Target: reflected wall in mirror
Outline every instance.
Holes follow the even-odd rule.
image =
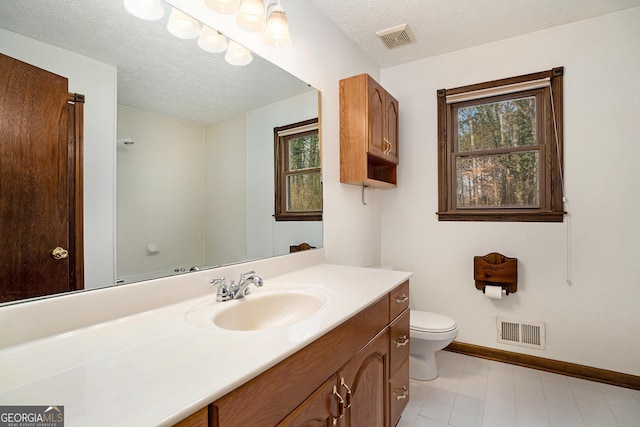
[[[201,51],[195,40],[179,40],[167,32],[168,5],[161,21],[143,21],[128,14],[122,1],[82,0],[30,0],[28,2],[0,2],[0,52],[69,79],[69,91],[86,95],[84,117],[84,232],[85,290],[186,272],[193,267],[204,268],[289,253],[289,247],[304,242],[316,247],[322,247],[322,222],[274,222],[273,128],[318,116],[318,91],[255,54],[252,63],[242,68],[225,63],[223,55]]]

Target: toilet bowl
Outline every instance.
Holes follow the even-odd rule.
[[[458,330],[454,320],[446,316],[440,314],[415,310],[410,310],[410,337],[411,341],[410,350],[410,377],[419,380],[431,380],[438,377],[438,370],[435,358],[435,352],[444,348],[454,340],[458,333]]]

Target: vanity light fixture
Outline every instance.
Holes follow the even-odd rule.
[[[226,38],[221,32],[207,26],[178,9],[172,7],[167,24],[168,31],[177,38],[184,39],[191,39],[198,38],[197,43],[200,48],[208,52],[217,53],[226,51],[225,60],[230,64],[236,66],[244,66],[252,62],[253,58],[250,50]],[[146,6],[156,11],[153,19],[159,19],[165,11],[161,0],[124,0],[125,8],[135,16],[142,19],[151,20],[152,14],[143,15],[138,11],[145,9],[138,5]],[[205,0],[205,5],[215,11],[223,10],[227,13],[234,8],[233,4],[238,5],[240,0]],[[226,8],[220,9],[214,8],[218,4],[224,4]],[[263,0],[258,0],[261,9],[264,5]],[[279,41],[278,47],[285,46],[283,42]],[[153,5],[158,6],[160,13],[158,17],[158,9],[154,9]],[[262,18],[264,22],[264,12]],[[275,0],[269,1],[275,3]]]
[[[204,50],[211,53],[217,53],[224,52],[227,48],[227,40],[225,36],[219,32],[203,24],[202,29],[199,37],[197,42],[199,47]]]
[[[172,8],[167,27],[168,31],[173,35],[181,39],[192,39],[198,37],[201,32],[201,27],[199,22],[190,16],[175,8]]]
[[[269,4],[269,10],[265,33],[263,33],[263,42],[268,46],[280,48],[291,46],[292,43],[289,32],[288,21],[286,13],[280,4],[279,0],[273,7]]]
[[[236,18],[236,22],[243,30],[250,32],[261,32],[265,30],[266,24],[264,2],[263,0],[242,0],[240,6],[240,11]]]
[[[221,14],[232,15],[238,13],[239,9],[239,0],[205,0],[205,6],[217,13]]]
[[[160,19],[164,13],[164,8],[160,0],[124,0],[124,5],[128,12],[137,17],[144,20],[154,21]]]
[[[253,60],[251,53],[248,49],[232,40],[228,40],[228,46],[227,51],[225,55],[225,59],[229,64],[237,66],[243,66],[249,64]]]

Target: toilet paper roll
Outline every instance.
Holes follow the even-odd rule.
[[[502,287],[500,286],[486,285],[485,288],[485,294],[487,298],[500,300],[502,297]]]

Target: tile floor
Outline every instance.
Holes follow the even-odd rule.
[[[585,427],[640,427],[640,391],[608,385],[448,352],[442,350],[436,354],[440,376],[432,381],[410,381],[411,399],[400,420],[398,427]]]

